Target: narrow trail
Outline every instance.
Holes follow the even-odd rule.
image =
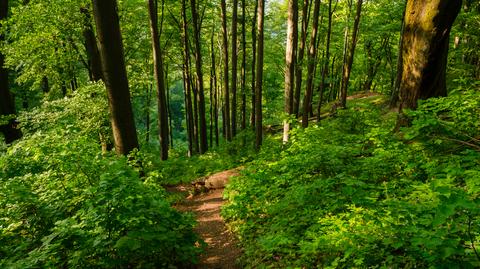
[[[208,245],[204,253],[200,258],[200,262],[195,268],[204,269],[210,268],[215,269],[234,269],[243,267],[237,261],[241,254],[241,250],[237,247],[238,243],[235,238],[228,230],[220,214],[221,207],[225,202],[223,199],[223,186],[227,183],[229,178],[238,174],[237,170],[229,170],[209,176],[206,180],[207,185],[211,183],[215,184],[214,188],[205,193],[197,195],[189,196],[176,206],[177,209],[186,212],[193,212],[196,216],[198,224],[195,230]],[[188,192],[192,190],[192,186],[177,186],[175,191]]]

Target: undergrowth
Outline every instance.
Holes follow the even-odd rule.
[[[325,120],[318,126],[294,130],[290,141],[281,151],[268,148],[242,172],[242,176],[233,179],[226,192],[229,202],[221,213],[239,237],[245,250],[244,259],[250,268],[474,268],[480,266],[480,182],[480,154],[479,150],[480,120],[480,94],[473,90],[447,98],[433,99],[422,103],[417,111],[408,112],[413,125],[396,134],[392,131],[397,116],[366,101],[357,103],[347,110],[339,111],[336,118]]]

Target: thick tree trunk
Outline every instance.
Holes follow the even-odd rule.
[[[295,75],[295,66],[296,54],[298,39],[298,0],[288,0],[288,18],[287,31],[286,54],[286,60],[285,81],[284,96],[285,102],[284,107],[286,115],[291,115],[293,112],[293,103]],[[287,144],[289,137],[290,124],[288,120],[285,120],[284,123],[283,138],[283,142]]]
[[[201,30],[200,21],[198,17],[197,6],[195,0],[190,0],[193,23],[194,34],[195,38],[195,55],[196,77],[196,84],[198,101],[199,135],[199,150],[200,154],[205,153],[208,149],[207,127],[206,120],[205,100],[204,87],[203,75],[202,64],[201,43],[201,39],[200,34]]]
[[[354,21],[354,25],[352,35],[351,43],[347,52],[346,59],[343,68],[341,85],[340,94],[341,95],[340,100],[341,107],[346,108],[346,104],[348,89],[349,81],[353,64],[355,50],[356,46],[360,22],[363,0],[358,0],[356,7],[356,13]]]
[[[159,138],[160,143],[161,157],[162,160],[167,160],[168,158],[169,143],[168,112],[166,98],[166,93],[164,71],[162,54],[159,42],[158,21],[158,17],[157,0],[148,0],[148,5],[152,43],[152,47],[154,68],[154,74],[156,82],[157,93],[158,109]]]
[[[124,59],[124,53],[117,11],[117,4],[116,0],[92,0],[99,41],[103,75],[107,91],[113,135],[117,154],[125,155],[134,149],[138,147],[138,142],[133,114],[127,77]]]
[[[262,110],[262,95],[263,79],[264,47],[264,22],[265,0],[258,0],[258,11],[257,32],[258,38],[257,57],[256,76],[255,99],[255,125],[256,141],[255,145],[257,150],[259,150],[262,144],[263,140],[263,127],[262,123],[263,119]]]
[[[4,63],[4,57],[0,52],[0,116],[9,115],[13,115],[16,113],[15,104],[9,89],[8,73],[7,69],[3,67]],[[22,135],[19,129],[17,129],[15,120],[10,120],[7,125],[0,125],[0,132],[4,135],[6,144],[9,144],[18,139],[22,136]],[[6,19],[8,14],[8,0],[4,0],[0,2],[0,20]],[[0,34],[0,43],[4,43],[4,36]]]
[[[315,70],[315,62],[317,51],[316,41],[317,37],[319,16],[320,6],[320,0],[315,0],[314,5],[313,21],[311,37],[309,47],[308,53],[307,82],[306,89],[304,97],[303,106],[302,123],[302,127],[304,128],[308,127],[308,121],[309,115],[311,111],[310,109],[312,100],[313,90],[313,82]]]
[[[223,89],[224,95],[224,106],[226,111],[224,114],[223,120],[224,120],[226,127],[224,130],[226,137],[227,141],[231,141],[232,139],[230,116],[230,94],[229,87],[228,58],[228,43],[227,20],[227,15],[226,4],[225,0],[221,0],[221,6],[222,28],[222,48],[224,64],[223,65],[224,69],[223,80],[224,85]]]
[[[257,26],[256,28],[258,13],[257,14],[258,6],[258,1],[255,1],[254,16],[253,15],[252,26],[251,34],[252,36],[252,61],[251,70],[252,74],[251,89],[251,101],[252,107],[250,120],[251,122],[252,129],[255,129],[255,113],[256,109],[255,104],[255,100],[256,100],[255,96],[256,80],[255,82],[256,76],[256,60],[257,32]]]
[[[237,56],[237,28],[238,6],[238,0],[233,0],[232,24],[232,30],[231,34],[232,38],[231,43],[232,49],[231,54],[232,52],[232,81],[231,85],[232,93],[231,118],[232,130],[232,137],[235,137],[237,132],[237,61],[238,57]]]
[[[88,59],[89,73],[90,80],[95,82],[103,79],[102,74],[102,70],[101,63],[100,54],[97,43],[97,40],[95,36],[92,24],[91,19],[90,11],[86,8],[81,8],[81,12],[84,16],[84,27],[83,31],[84,43],[86,51],[87,59]]]
[[[293,106],[293,112],[298,118],[300,107],[300,101],[302,82],[303,76],[302,78],[303,68],[303,62],[305,51],[307,35],[307,31],[309,19],[309,11],[311,0],[304,0],[302,11],[302,20],[301,35],[300,42],[297,55],[295,80],[296,82],[295,84]]]
[[[400,112],[404,109],[416,109],[418,99],[425,99],[438,96],[446,96],[447,92],[446,85],[446,70],[449,42],[449,38],[451,27],[461,9],[462,0],[429,0],[425,1],[415,0],[409,0],[407,4],[405,15],[405,27],[403,35],[402,54],[402,66],[401,70],[402,74],[400,85]]]
[[[242,52],[241,75],[241,93],[242,97],[241,112],[242,117],[241,120],[241,130],[245,130],[246,128],[246,73],[246,4],[246,0],[242,0],[242,38],[241,42],[242,46]]]

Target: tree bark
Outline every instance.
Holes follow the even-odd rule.
[[[215,29],[212,30],[211,45],[211,50],[212,54],[211,55],[212,64],[211,73],[212,79],[213,85],[212,83],[213,99],[213,113],[214,123],[215,141],[215,145],[218,146],[219,144],[219,137],[218,116],[219,118],[218,111],[218,89],[216,67],[215,55],[214,42],[214,37]]]
[[[263,119],[262,110],[262,92],[263,82],[264,44],[264,22],[265,0],[258,0],[258,8],[257,33],[258,37],[257,52],[256,78],[255,97],[255,125],[256,141],[255,145],[257,150],[259,150],[262,144],[263,140],[263,127],[262,123]]]
[[[226,128],[224,129],[227,141],[231,141],[232,139],[230,116],[230,98],[229,85],[228,62],[228,43],[227,20],[227,15],[226,4],[225,0],[221,0],[222,34],[222,48],[224,59],[224,65],[223,63],[224,71],[224,75],[223,80],[224,86],[223,90],[224,94],[224,103],[225,111],[223,120],[224,120]]]
[[[312,101],[313,87],[313,82],[315,70],[315,61],[317,52],[316,41],[317,37],[319,16],[320,6],[320,0],[315,0],[314,5],[313,21],[312,30],[309,47],[308,53],[307,82],[303,105],[302,123],[302,127],[304,128],[308,127],[308,121],[309,115],[311,111],[310,109],[310,105]]]
[[[4,55],[0,53],[0,116],[12,115],[16,114],[14,99],[9,90],[8,71],[4,66]],[[21,131],[17,128],[17,124],[15,120],[11,119],[8,124],[0,126],[0,132],[4,135],[6,144],[9,144],[22,137]],[[8,0],[0,1],[0,20],[6,19],[8,14]],[[4,36],[0,34],[0,43],[4,43]]]
[[[116,152],[121,155],[126,155],[134,149],[138,147],[138,142],[130,97],[129,88],[124,59],[124,52],[117,11],[117,4],[116,0],[92,0],[95,20],[97,28],[103,75],[107,91],[112,128]]]
[[[354,21],[354,25],[352,35],[351,43],[346,56],[346,60],[343,67],[340,95],[341,95],[340,102],[342,108],[346,108],[346,103],[348,90],[348,86],[352,68],[357,40],[361,15],[363,0],[358,0],[356,7],[356,13]]]
[[[232,56],[232,81],[231,85],[232,93],[231,118],[232,130],[232,137],[235,137],[237,132],[237,61],[237,49],[238,51],[237,44],[237,28],[238,6],[238,0],[233,0],[232,24],[231,40],[232,52],[231,50]]]
[[[251,101],[252,107],[250,120],[251,122],[252,129],[255,129],[255,113],[256,109],[255,104],[255,100],[256,100],[255,96],[256,80],[255,82],[256,76],[256,61],[257,31],[257,26],[256,28],[258,13],[257,14],[258,6],[258,1],[255,1],[254,16],[253,15],[252,26],[251,34],[252,36],[252,63],[251,68],[252,73],[251,92]]]
[[[402,56],[403,67],[402,68],[402,76],[400,84],[400,112],[404,109],[416,109],[418,99],[426,99],[432,97],[443,96],[447,96],[446,81],[446,70],[449,42],[450,30],[461,8],[462,0],[428,0],[424,1],[416,0],[408,0],[405,15],[405,27],[403,35]]]
[[[293,113],[298,117],[300,108],[300,100],[302,83],[303,75],[302,77],[303,69],[303,61],[305,53],[306,42],[307,36],[307,31],[309,19],[309,13],[311,0],[305,0],[302,9],[302,20],[301,35],[300,42],[297,55],[295,81],[296,81],[294,91],[293,109]]]
[[[200,31],[201,33],[200,21],[198,17],[197,6],[195,0],[190,0],[193,23],[193,27],[195,40],[195,56],[196,78],[196,84],[198,101],[199,135],[199,150],[200,154],[204,154],[208,149],[207,127],[206,120],[205,100],[204,87],[203,74],[202,65],[201,42]]]
[[[246,4],[246,0],[242,0],[242,38],[241,42],[242,46],[242,52],[241,75],[241,93],[242,97],[241,112],[242,117],[241,120],[241,129],[244,130],[246,129],[246,74]]]
[[[400,92],[400,85],[402,77],[403,71],[403,60],[402,56],[403,46],[403,42],[405,27],[405,17],[407,4],[406,0],[402,18],[400,37],[398,47],[399,47],[398,51],[397,62],[397,72],[394,87],[391,94],[390,101],[390,105],[389,103],[390,108],[393,108],[397,106],[399,102],[400,98],[399,94]]]
[[[85,46],[89,69],[89,76],[90,80],[95,82],[103,79],[102,70],[102,66],[101,62],[99,48],[98,50],[97,40],[95,36],[91,20],[91,16],[90,11],[86,8],[81,8],[81,12],[84,16],[84,27],[83,31],[84,43]]]
[[[162,160],[168,160],[169,140],[169,133],[168,112],[166,98],[166,93],[164,71],[162,54],[159,42],[158,17],[158,4],[157,0],[148,0],[148,7],[150,23],[150,29],[152,41],[152,46],[154,69],[154,74],[156,82],[157,93],[158,111],[159,136],[161,156]]]
[[[294,94],[295,72],[296,53],[298,40],[298,0],[288,0],[288,20],[287,31],[286,54],[285,86],[284,93],[285,103],[284,105],[285,113],[290,116],[293,112],[293,98]],[[283,140],[284,143],[287,143],[289,139],[290,124],[288,119],[284,121]]]

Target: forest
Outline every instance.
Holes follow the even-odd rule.
[[[37,268],[480,268],[480,0],[95,0],[0,0],[0,268],[12,269]]]

